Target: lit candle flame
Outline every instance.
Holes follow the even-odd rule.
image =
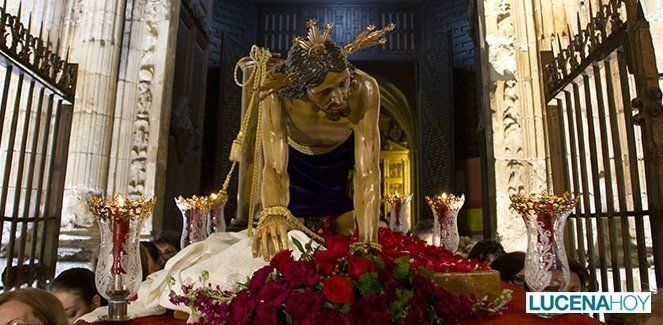
[[[115,197],[117,202],[118,206],[123,207],[125,203],[125,202],[124,198],[120,195],[118,195]]]

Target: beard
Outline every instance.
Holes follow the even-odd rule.
[[[327,118],[333,121],[338,121],[342,117],[347,117],[350,113],[351,112],[350,108],[346,106],[342,109],[338,110],[338,109],[329,108],[324,110],[325,113]]]

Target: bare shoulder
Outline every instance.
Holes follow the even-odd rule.
[[[366,91],[370,93],[376,92],[380,91],[379,90],[378,84],[374,77],[361,70],[356,69],[354,78],[356,83],[358,87],[358,91]]]
[[[377,81],[370,75],[360,70],[356,70],[354,78],[354,87],[352,91],[353,103],[354,101],[353,110],[356,112],[355,117],[359,120],[364,119],[367,115],[370,116],[376,115],[379,110],[379,87]]]

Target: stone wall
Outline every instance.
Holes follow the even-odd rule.
[[[247,50],[255,41],[255,23],[256,15],[254,6],[249,1],[235,0],[214,0],[214,8],[210,27],[211,33],[209,48],[209,54],[208,67],[212,69],[220,67],[222,63],[223,43],[223,37],[228,36],[240,42]]]
[[[544,1],[484,0],[478,2],[478,9],[480,36],[480,54],[484,89],[489,89],[482,98],[483,116],[486,122],[486,141],[489,163],[490,210],[497,220],[497,234],[504,243],[507,250],[524,249],[524,227],[521,220],[509,206],[510,201],[508,195],[519,191],[534,192],[546,189],[553,190],[550,165],[551,159],[546,137],[543,87],[540,81],[542,63],[539,53],[554,50],[559,51],[557,44],[564,46],[569,43],[569,34],[576,35],[579,27],[584,28],[601,3],[597,0],[578,1],[574,0],[560,1]],[[642,0],[643,9],[650,24],[654,45],[661,53],[663,46],[663,4],[655,0]],[[658,56],[657,61],[660,72],[663,67],[663,56]]]
[[[652,39],[656,53],[663,53],[663,1],[655,0],[641,0],[646,20],[649,22],[652,35]],[[663,71],[663,54],[661,55],[657,55],[656,62],[657,60],[657,67],[659,72]],[[663,88],[663,78],[659,81],[662,88]]]
[[[485,91],[482,100],[484,119],[486,126],[486,139],[488,166],[489,210],[497,222],[497,235],[507,251],[522,250],[526,249],[525,230],[522,220],[510,207],[509,195],[520,191],[529,192],[537,192],[548,188],[546,154],[543,117],[542,88],[539,81],[537,38],[532,3],[510,0],[484,0],[478,2],[479,30],[480,39],[482,87]]]
[[[452,46],[453,64],[454,68],[459,68],[474,69],[475,65],[475,46],[470,34],[471,30],[469,19],[471,0],[451,0],[449,1],[434,1],[432,10],[431,21],[433,29],[430,31],[434,34],[445,33],[450,30],[452,34]]]
[[[31,0],[22,2],[21,11],[24,23],[31,17],[33,34],[38,34],[41,23],[53,46],[60,43],[60,53],[68,52],[70,61],[79,64],[78,80],[66,180],[62,217],[64,226],[91,226],[93,220],[86,207],[83,197],[91,192],[109,195],[120,194],[159,196],[163,190],[158,181],[165,168],[163,156],[166,151],[170,104],[170,81],[172,77],[174,38],[178,23],[179,2],[164,0],[70,0],[64,1],[42,0]],[[18,10],[19,0],[11,0],[7,6],[10,12]]]

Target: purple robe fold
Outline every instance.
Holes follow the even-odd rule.
[[[327,216],[336,217],[346,212],[353,210],[353,202],[349,192],[350,172],[354,167],[355,162],[354,151],[354,136],[352,133],[346,141],[332,151],[324,154],[316,155],[309,155],[298,151],[289,146],[288,172],[290,180],[290,202],[288,207],[294,216],[301,218],[311,218]]]

